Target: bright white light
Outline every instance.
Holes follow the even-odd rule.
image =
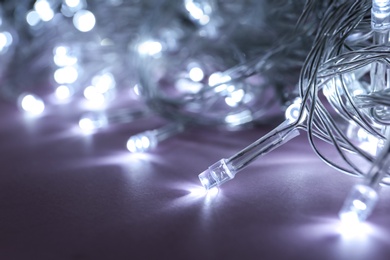
[[[245,93],[243,89],[239,89],[234,91],[230,93],[229,92],[229,96],[225,98],[225,103],[232,107],[236,107],[243,99],[245,95]]]
[[[68,55],[69,48],[65,46],[58,46],[56,47],[55,47],[54,51],[55,55],[61,56],[65,56]]]
[[[210,6],[204,6],[204,11],[201,7],[201,6],[195,4],[193,0],[186,0],[185,3],[185,7],[188,12],[193,19],[198,21],[201,25],[205,25],[210,21],[210,17],[205,13],[209,13],[212,11],[211,10]]]
[[[219,189],[218,186],[216,186],[212,188],[208,190],[207,189],[207,194],[205,195],[209,196],[213,196],[212,197],[217,195],[219,193]]]
[[[340,215],[340,220],[342,221],[343,225],[349,226],[353,226],[359,223],[360,223],[360,221],[357,213],[352,211],[348,212],[345,212],[341,214]]]
[[[80,10],[74,15],[73,19],[73,23],[76,28],[80,31],[83,32],[87,32],[93,29],[96,23],[96,21],[95,17],[93,13],[87,10]]]
[[[158,141],[154,131],[146,131],[144,132],[130,137],[127,143],[127,148],[130,152],[135,153],[145,152],[156,147]]]
[[[138,84],[136,84],[133,89],[134,93],[138,96],[140,96],[140,90]]]
[[[300,104],[296,103],[293,103],[286,109],[285,114],[285,118],[290,121],[293,122],[294,122],[298,119],[300,112]]]
[[[9,32],[5,31],[4,32],[0,32],[0,51],[1,51],[7,47],[9,47],[12,43],[13,39],[11,34]]]
[[[94,123],[88,118],[83,118],[79,120],[79,126],[82,130],[87,131],[91,131],[95,129]]]
[[[356,223],[365,221],[372,211],[376,204],[378,197],[377,193],[374,189],[369,186],[363,185],[355,185],[351,191],[346,199],[342,208],[340,211],[339,215],[342,222],[349,223],[352,225],[356,224]]]
[[[53,58],[56,65],[62,67],[75,65],[76,64],[78,60],[77,57],[76,57],[69,55],[69,48],[64,46],[59,46],[54,49],[54,58]]]
[[[107,116],[103,113],[90,113],[83,115],[83,116],[79,121],[79,126],[82,130],[86,131],[90,131],[98,129],[104,127],[108,125],[108,121]]]
[[[218,93],[223,91],[228,87],[226,84],[222,84],[231,81],[231,77],[227,75],[223,75],[223,73],[219,72],[215,72],[209,76],[208,82],[209,86],[214,87],[214,91]]]
[[[56,88],[55,95],[56,96],[58,100],[65,100],[69,98],[72,94],[72,93],[71,89],[67,86],[65,85],[61,85]]]
[[[73,8],[74,8],[78,7],[81,3],[81,1],[79,0],[65,0],[65,4],[70,7]]]
[[[353,205],[356,209],[361,210],[366,210],[367,208],[366,204],[363,202],[359,200],[354,200],[353,203]]]
[[[66,67],[60,68],[55,71],[54,76],[55,81],[59,84],[71,84],[75,82],[78,78],[78,73],[77,69],[72,66],[68,66]]]
[[[150,147],[150,141],[147,137],[143,136],[142,137],[132,138],[129,139],[127,143],[127,148],[130,152],[134,153],[138,152],[142,152],[147,151]]]
[[[37,115],[41,114],[44,110],[45,106],[43,101],[38,97],[34,95],[30,94],[25,94],[27,95],[23,95],[20,100],[20,105],[21,107],[24,111],[33,115]]]
[[[189,76],[191,80],[195,82],[199,82],[203,80],[204,76],[204,73],[202,69],[198,67],[196,67],[192,68],[189,72]]]
[[[162,45],[160,42],[156,41],[146,41],[138,45],[138,52],[143,55],[147,55],[152,56],[159,54],[162,50]]]
[[[50,21],[54,16],[54,13],[49,3],[45,0],[39,0],[34,4],[34,8],[38,15],[39,15],[40,19],[46,22]]]
[[[192,81],[187,79],[181,78],[175,82],[175,88],[179,91],[185,93],[197,93],[205,86],[201,83]]]
[[[110,89],[114,87],[115,87],[115,80],[112,74],[110,73],[104,73],[104,74],[93,77],[92,81],[92,85],[95,86],[96,90],[100,92],[100,93],[104,93],[108,91]]]
[[[253,121],[253,117],[251,112],[249,110],[246,110],[236,113],[229,114],[229,115],[225,117],[225,121],[229,127],[235,127],[239,125]]]
[[[105,103],[105,96],[100,92],[95,88],[97,87],[91,86],[87,86],[89,87],[85,88],[84,93],[83,93],[85,98],[90,101],[97,104],[101,104]]]

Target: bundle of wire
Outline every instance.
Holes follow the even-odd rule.
[[[234,128],[267,118],[274,103],[279,105],[290,99],[291,77],[297,79],[300,68],[309,50],[306,46],[310,46],[313,40],[312,34],[313,26],[308,26],[294,32],[300,35],[290,42],[290,36],[304,5],[304,1],[285,1],[276,3],[272,1],[260,1],[233,2],[241,8],[229,8],[229,3],[216,1],[189,1],[184,1],[189,16],[182,16],[182,10],[163,5],[165,16],[154,15],[154,20],[146,25],[134,47],[134,55],[137,62],[136,66],[140,80],[140,88],[148,107],[160,115],[176,123],[177,127],[171,127],[173,132],[180,132],[184,127],[197,125],[220,126]],[[154,143],[151,133],[147,131],[129,139],[129,151],[144,151],[140,140],[147,140],[146,144]],[[318,4],[311,14],[314,21],[321,10]],[[231,10],[252,10],[245,16],[236,11],[232,14]],[[141,149],[135,149],[136,142],[140,144]],[[180,21],[171,17],[181,17]]]
[[[327,8],[319,23],[314,42],[301,70],[298,86],[300,107],[293,118],[289,117],[283,123],[268,134],[228,159],[220,160],[198,176],[205,188],[209,189],[229,181],[241,170],[258,157],[272,150],[298,135],[303,130],[307,132],[309,142],[315,153],[327,164],[344,173],[365,178],[367,183],[353,188],[340,213],[341,219],[349,223],[364,221],[370,214],[377,199],[377,192],[380,183],[387,184],[389,161],[388,102],[387,67],[389,51],[388,46],[390,3],[384,1],[345,1],[327,1]],[[338,152],[340,158],[330,158],[320,149],[325,146],[318,144],[318,140],[325,141]],[[308,18],[307,13],[316,1],[308,1],[298,27]],[[321,97],[322,92],[334,111],[329,111],[329,107]]]

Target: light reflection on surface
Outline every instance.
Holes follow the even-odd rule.
[[[370,259],[365,257],[372,256],[371,260],[375,258],[375,250],[379,244],[390,244],[390,234],[385,230],[368,222],[360,223],[357,225],[346,225],[338,219],[322,218],[316,218],[314,219],[308,220],[309,224],[304,224],[299,227],[299,236],[306,241],[310,241],[311,244],[316,245],[326,244],[331,250],[330,254],[337,256],[337,259],[358,259],[354,257],[355,255],[359,259]]]

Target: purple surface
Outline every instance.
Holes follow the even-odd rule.
[[[358,180],[341,174],[327,166],[313,154],[304,134],[253,163],[215,195],[200,196],[197,174],[222,157],[228,157],[267,132],[269,127],[238,132],[226,132],[210,129],[194,129],[165,142],[148,155],[129,155],[125,149],[125,142],[130,135],[157,125],[151,121],[144,120],[132,125],[115,127],[92,136],[81,135],[75,126],[78,115],[69,114],[69,108],[60,109],[35,120],[27,120],[14,107],[0,103],[0,259],[390,259],[390,247],[389,188],[382,189],[380,202],[360,235],[351,236],[341,232],[337,214],[348,191]]]

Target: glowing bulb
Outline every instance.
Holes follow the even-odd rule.
[[[79,121],[79,126],[82,130],[86,131],[90,131],[94,130],[107,126],[108,123],[107,118],[104,114],[99,114],[88,114],[83,116]]]
[[[4,31],[6,32],[0,32],[0,52],[4,50],[7,47],[11,45],[13,40],[12,35],[8,32]]]
[[[346,199],[342,208],[339,214],[341,221],[351,225],[365,221],[366,219],[371,213],[376,204],[378,197],[377,192],[372,188],[368,186],[364,185],[357,185],[353,187],[350,193]]]
[[[150,150],[156,147],[158,142],[155,131],[146,131],[144,132],[130,137],[127,143],[127,148],[130,152],[135,153],[145,152]]]
[[[85,88],[84,93],[83,92],[85,98],[88,100],[93,102],[97,104],[101,104],[105,103],[105,97],[102,93],[97,90],[95,86],[87,86],[89,87]]]
[[[114,87],[115,87],[115,80],[112,74],[110,73],[107,73],[93,77],[92,81],[92,85],[95,86],[96,90],[100,92],[100,93],[104,93],[108,91],[110,89]]]
[[[65,100],[69,98],[72,94],[72,93],[71,89],[67,86],[65,85],[61,85],[56,88],[55,95],[58,100]]]
[[[34,8],[37,13],[42,21],[48,22],[49,21],[54,17],[54,13],[49,3],[45,0],[39,0],[34,4]]]
[[[212,165],[198,176],[203,187],[207,190],[209,190],[215,187],[219,186],[228,181],[234,178],[234,177],[236,173],[232,167],[230,165],[226,159],[222,159],[216,163]]]
[[[72,66],[68,66],[66,67],[60,68],[55,71],[54,73],[54,77],[55,81],[59,84],[71,84],[75,82],[78,78],[78,73],[77,69]]]
[[[76,64],[78,60],[77,57],[72,57],[74,56],[69,55],[69,48],[68,48],[64,46],[59,46],[54,49],[54,58],[53,58],[56,65],[62,67],[71,66]]]
[[[26,16],[26,20],[29,25],[32,26],[36,26],[41,20],[40,16],[39,15],[36,11],[32,10],[33,11],[28,12]]]
[[[93,13],[87,10],[80,10],[74,15],[73,19],[73,23],[76,28],[77,29],[82,32],[86,32],[90,31],[95,27],[96,21],[95,17]]]
[[[161,43],[157,41],[146,41],[139,44],[138,48],[138,52],[143,55],[144,55],[154,56],[158,54],[162,51],[162,47],[163,48]]]
[[[137,83],[133,88],[134,93],[138,96],[140,96],[140,89]]]
[[[205,6],[200,6],[194,3],[194,0],[185,0],[185,7],[188,12],[193,19],[198,21],[200,25],[206,25],[210,20],[210,18],[208,14],[212,11],[210,6],[206,4]]]
[[[236,107],[243,99],[245,95],[245,93],[243,89],[239,89],[229,93],[229,96],[225,98],[225,102],[230,106],[232,107]]]
[[[45,106],[43,100],[38,97],[32,94],[25,94],[20,97],[20,107],[26,112],[33,115],[40,115],[44,110]]]
[[[223,84],[231,81],[231,77],[220,72],[215,72],[209,76],[208,83],[210,87],[215,87],[214,90],[216,93],[221,92],[225,90],[228,86],[225,84]]]
[[[299,119],[298,118],[300,114],[301,106],[301,102],[302,102],[301,98],[296,98],[292,104],[288,106],[285,112],[285,118],[291,122],[294,122]],[[305,119],[306,115],[305,111],[302,118],[303,121]]]
[[[198,67],[193,67],[195,68],[190,69],[189,73],[189,77],[192,81],[197,82],[198,82],[202,81],[204,77],[204,73],[202,69]]]
[[[80,4],[81,6],[81,1],[79,0],[65,0],[65,4],[70,7],[73,8],[75,8],[79,6]]]

